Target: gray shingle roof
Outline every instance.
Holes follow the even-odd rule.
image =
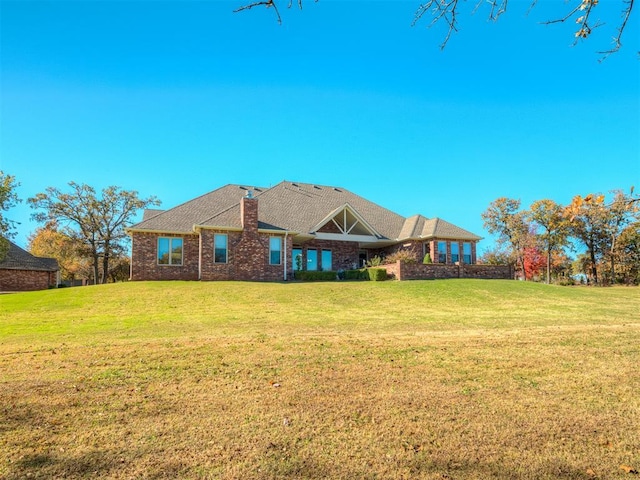
[[[218,189],[198,197],[168,210],[162,211],[154,215],[147,215],[143,217],[143,221],[130,227],[130,230],[145,230],[161,232],[182,233],[193,233],[193,226],[199,224],[204,220],[238,203],[248,190],[252,190],[257,193],[266,190],[263,188],[229,184]]]
[[[285,181],[255,196],[259,201],[259,221],[266,225],[274,226],[301,234],[309,234],[331,212],[348,204],[384,238],[395,239],[404,222],[404,218],[397,214],[342,188]],[[227,210],[204,221],[201,225],[210,226],[227,225],[240,228],[240,207],[238,203]]]
[[[421,238],[437,238],[448,239],[471,240],[479,240],[482,238],[472,233],[444,220],[436,217],[425,221],[422,229]]]
[[[59,270],[57,259],[42,257],[36,257],[18,246],[12,242],[8,241],[9,247],[7,254],[4,259],[0,262],[0,269],[23,270],[30,270],[54,272]]]
[[[251,189],[258,200],[259,229],[285,230],[304,235],[310,234],[332,212],[336,212],[348,205],[381,236],[378,240],[385,241],[438,237],[443,238],[477,240],[482,238],[439,218],[429,219],[419,214],[406,218],[359,196],[343,188],[284,181],[270,188],[261,188],[238,185],[227,185],[169,210],[151,212],[145,215],[144,220],[129,229],[134,231],[141,230],[172,233],[193,233],[194,226],[215,227],[241,229],[240,200]]]

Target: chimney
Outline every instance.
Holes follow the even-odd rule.
[[[246,195],[241,200],[241,218],[242,226],[245,231],[257,232],[258,226],[258,200],[253,195],[253,191],[248,190]]]

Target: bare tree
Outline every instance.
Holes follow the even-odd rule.
[[[97,195],[95,189],[89,185],[70,182],[71,192],[67,193],[55,187],[48,187],[45,191],[27,200],[32,208],[40,211],[32,215],[35,220],[50,225],[57,224],[63,233],[79,241],[85,246],[86,254],[92,260],[94,283],[99,283],[100,259],[102,257],[102,283],[106,283],[109,270],[109,259],[122,251],[122,242],[126,240],[125,228],[139,209],[143,209],[150,205],[159,205],[157,197],[139,198],[137,192],[122,190],[116,186],[111,186],[102,190],[101,195]]]
[[[566,0],[560,8],[564,8],[556,18],[552,18],[542,23],[547,24],[574,22],[578,25],[575,34],[575,42],[589,37],[594,29],[603,25],[593,14],[599,6],[605,3],[611,4],[614,0],[603,1],[597,0]],[[416,8],[412,23],[413,27],[426,17],[431,19],[429,26],[444,23],[448,29],[440,46],[443,50],[453,33],[458,31],[458,21],[460,14],[460,6],[466,0],[426,0]],[[598,52],[605,57],[618,51],[622,46],[622,37],[627,25],[636,0],[615,0],[620,5],[621,19],[617,26],[615,34],[612,39],[612,48]],[[473,11],[475,12],[483,8],[488,9],[488,18],[492,21],[497,21],[507,10],[510,0],[478,0]],[[256,7],[272,8],[276,16],[278,23],[283,23],[279,8],[280,0],[257,0],[239,7],[234,12],[252,9]],[[530,0],[529,12],[535,7],[539,0]],[[303,0],[296,0],[297,7],[302,10]],[[288,0],[287,8],[291,8],[295,0]]]

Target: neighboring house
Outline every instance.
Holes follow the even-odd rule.
[[[59,268],[57,260],[52,258],[36,257],[8,240],[9,246],[8,251],[4,259],[0,263],[0,291],[24,291],[41,290],[57,286],[59,279]]]
[[[295,270],[336,270],[357,268],[375,256],[385,256],[401,249],[408,250],[420,263],[428,252],[434,263],[451,264],[476,264],[476,243],[482,238],[439,218],[428,218],[418,215],[406,218],[352,193],[342,188],[284,181],[270,188],[227,185],[169,210],[147,210],[141,222],[127,229],[132,239],[131,280],[250,280],[273,281],[290,279]]]

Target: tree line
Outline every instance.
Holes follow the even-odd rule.
[[[89,279],[92,284],[129,279],[128,236],[124,230],[132,221],[139,210],[161,204],[156,197],[140,198],[138,192],[125,190],[115,186],[109,186],[98,192],[91,186],[71,181],[68,185],[69,189],[65,191],[55,187],[50,187],[26,200],[34,211],[32,218],[42,225],[29,238],[28,249],[33,255],[56,258],[60,266],[62,279],[72,281],[77,278]],[[16,189],[19,185],[14,176],[0,172],[0,262],[6,254],[9,239],[15,236],[15,223],[2,214],[22,200],[17,197]]]
[[[508,263],[513,264],[519,277],[528,280],[544,276],[547,283],[551,283],[552,277],[567,277],[573,273],[583,273],[589,282],[598,285],[602,284],[623,283],[640,284],[640,198],[631,187],[629,194],[617,189],[606,195],[598,193],[574,197],[569,205],[561,205],[549,199],[538,200],[532,203],[527,211],[522,209],[520,200],[501,197],[493,201],[482,214],[485,228],[499,239],[496,248],[485,252],[480,259],[486,263]],[[566,252],[576,250],[577,245],[587,250],[572,262]]]

